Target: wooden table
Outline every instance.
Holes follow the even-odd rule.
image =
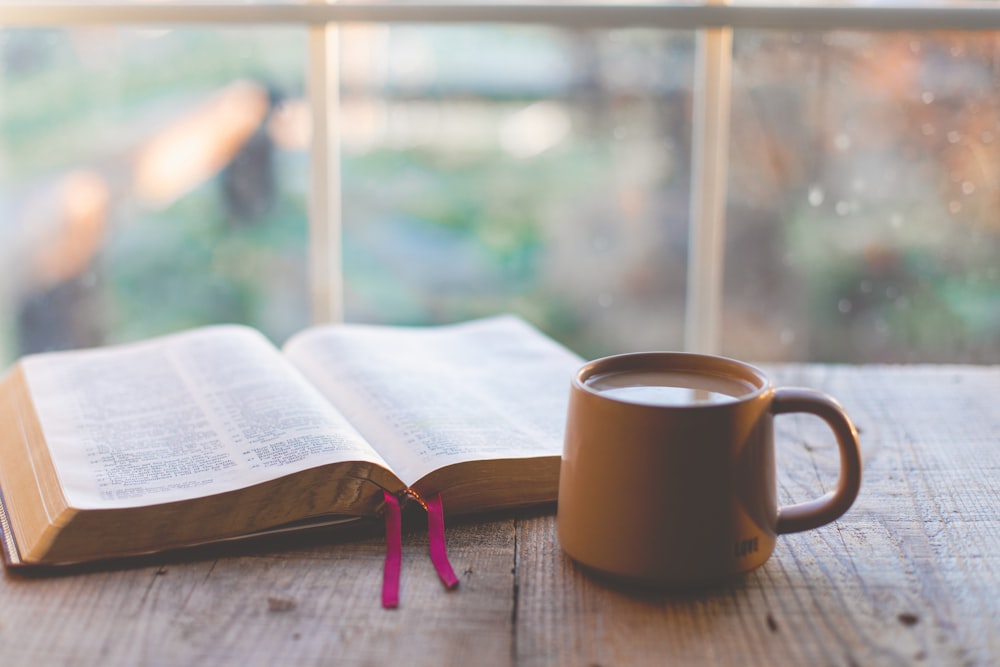
[[[853,509],[837,523],[811,532],[781,537],[772,560],[737,584],[714,590],[682,595],[614,587],[581,571],[558,549],[553,509],[452,524],[448,533],[450,556],[462,583],[453,593],[443,591],[426,554],[426,539],[419,529],[405,535],[400,609],[386,612],[378,604],[384,541],[377,534],[308,542],[236,555],[162,561],[54,578],[28,579],[6,573],[0,580],[0,661],[4,665],[374,665],[591,665],[688,664],[765,665],[996,665],[1000,657],[1000,367],[918,366],[898,367],[772,366],[777,383],[811,386],[832,393],[844,403],[860,429],[866,464],[862,493]],[[780,500],[785,503],[812,497],[835,479],[836,447],[816,418],[791,416],[777,419]]]

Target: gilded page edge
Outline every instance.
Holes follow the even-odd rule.
[[[21,560],[18,547],[7,512],[4,496],[0,487],[0,539],[0,546],[2,546],[3,555],[5,563],[9,566],[15,566],[22,565],[23,561]]]

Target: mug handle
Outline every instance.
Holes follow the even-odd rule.
[[[773,415],[791,413],[809,413],[822,418],[834,433],[840,451],[840,470],[836,490],[825,494],[818,499],[778,508],[777,534],[798,532],[812,529],[834,521],[846,512],[856,499],[861,483],[861,457],[857,431],[841,405],[830,396],[814,390],[799,388],[776,388],[770,409]]]

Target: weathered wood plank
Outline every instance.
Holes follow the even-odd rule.
[[[448,593],[439,582],[428,557],[426,539],[419,530],[405,536],[400,608],[388,612],[379,606],[384,543],[378,538],[244,556],[43,579],[24,579],[7,574],[0,582],[0,640],[5,664],[84,665],[210,665],[249,667],[256,665],[507,665],[510,661],[513,577],[513,525],[510,519],[486,524],[471,523],[454,526],[448,534],[451,562],[462,580],[458,590]]]
[[[384,541],[376,535],[323,539],[240,555],[151,564],[51,578],[27,579],[6,573],[0,580],[0,648],[2,664],[63,665],[379,665],[628,665],[687,663],[758,665],[990,665],[1000,663],[1000,367],[897,367],[777,366],[771,369],[779,383],[811,386],[828,391],[843,402],[860,427],[866,465],[861,495],[853,509],[837,523],[811,532],[780,537],[775,555],[764,567],[733,585],[685,595],[621,588],[581,571],[558,549],[554,515],[546,511],[468,521],[448,527],[449,553],[462,582],[457,592],[445,593],[428,560],[426,539],[419,527],[405,536],[400,610],[384,611],[378,604]],[[796,502],[815,496],[834,482],[837,462],[835,443],[816,418],[783,416],[777,420],[780,502]]]
[[[837,523],[814,531],[781,537],[773,559],[739,583],[716,590],[682,595],[613,587],[580,570],[560,552],[554,538],[555,519],[546,517],[518,522],[518,598],[516,655],[521,664],[609,665],[702,662],[713,664],[901,665],[905,664],[988,665],[1000,660],[1000,369],[964,367],[845,367],[787,366],[773,368],[778,383],[810,386],[830,392],[843,402],[860,427],[866,465],[862,494],[853,509]],[[809,417],[780,417],[777,423],[780,502],[802,501],[818,494],[836,480],[837,448],[819,420]]]

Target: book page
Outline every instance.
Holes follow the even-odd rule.
[[[70,506],[82,509],[128,507],[187,499],[240,488],[326,463],[355,459],[385,464],[356,431],[281,355],[260,333],[244,327],[226,326],[201,329],[132,345],[27,357],[23,362],[26,377],[58,477]]]
[[[516,317],[505,316],[456,325],[422,328],[341,325],[311,329],[295,337],[285,346],[285,354],[333,402],[383,456],[402,481],[410,486],[432,470],[454,463],[488,459],[560,456],[570,381],[582,360]]]

